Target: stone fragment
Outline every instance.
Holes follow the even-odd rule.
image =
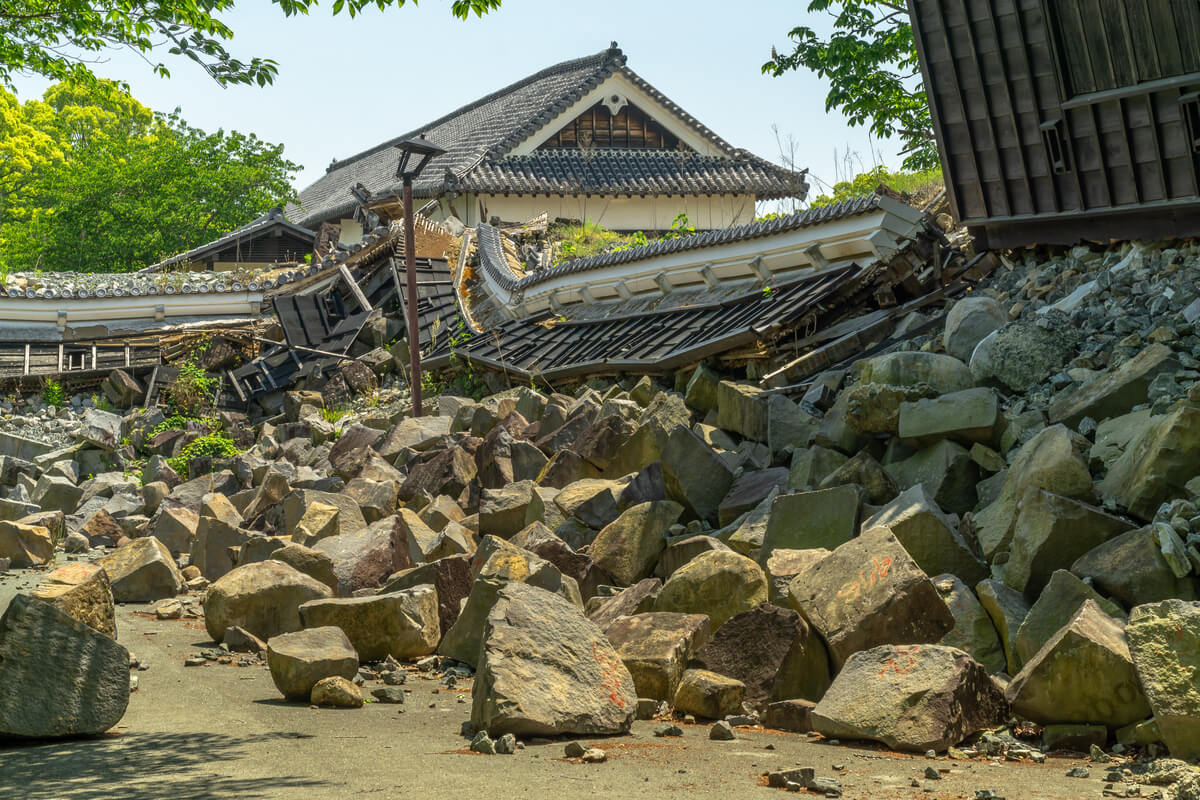
[[[80,421],[81,425],[78,434],[79,438],[88,443],[105,450],[114,450],[120,447],[123,433],[123,420],[120,415],[94,408],[85,410]]]
[[[329,587],[330,591],[336,593],[338,586],[337,579],[332,558],[327,554],[294,542],[285,545],[271,553],[270,558],[279,561],[316,580]]]
[[[773,550],[767,559],[765,570],[769,583],[768,589],[770,602],[782,606],[788,606],[789,588],[792,581],[831,553],[832,551],[822,548],[804,550],[784,549]]]
[[[975,590],[981,604],[991,619],[999,635],[1010,675],[1014,674],[1020,669],[1021,661],[1016,649],[1016,638],[1020,627],[1028,614],[1030,607],[1024,596],[999,581],[992,579],[986,579],[976,584]]]
[[[114,601],[107,574],[101,565],[90,563],[74,563],[59,568],[48,574],[45,579],[32,593],[32,597],[53,605],[76,620],[115,639],[117,638]]]
[[[487,536],[481,544],[480,553],[490,552],[477,575],[457,620],[444,634],[438,649],[438,653],[475,666],[489,613],[496,602],[500,590],[509,583],[524,583],[560,595],[576,606],[582,606],[582,601],[575,581],[563,575],[550,563],[494,537]]]
[[[8,559],[12,568],[26,568],[50,563],[54,556],[54,541],[47,527],[0,519],[0,558]]]
[[[1067,569],[1080,557],[1112,538],[1132,530],[1133,526],[1124,520],[1104,513],[1101,509],[1030,486],[1021,499],[1014,526],[1009,558],[1004,567],[1004,582],[1029,597],[1036,597],[1046,585],[1056,570]]]
[[[920,351],[899,351],[872,358],[864,364],[859,380],[899,386],[914,386],[927,383],[937,394],[945,394],[971,388],[974,384],[970,371],[962,361],[951,356]]]
[[[633,678],[637,697],[673,701],[680,679],[692,654],[708,640],[711,629],[709,619],[703,615],[654,612],[620,617],[605,629],[605,634]]]
[[[1132,609],[1126,631],[1133,662],[1162,737],[1174,758],[1189,760],[1200,758],[1200,686],[1195,678],[1200,672],[1200,603],[1177,600],[1167,600],[1157,603],[1140,605]]]
[[[190,564],[198,568],[206,579],[214,581],[230,571],[234,566],[233,552],[247,541],[248,533],[226,521],[211,517],[200,516],[195,535],[192,541]]]
[[[589,553],[592,559],[621,585],[630,585],[649,576],[666,544],[666,532],[679,519],[684,507],[672,501],[664,500],[639,504],[628,509],[601,530],[591,545]]]
[[[100,384],[101,389],[109,400],[119,408],[127,409],[142,404],[144,397],[144,390],[141,385],[124,370],[115,369]]]
[[[493,735],[550,736],[569,734],[594,735],[625,733],[631,728],[637,699],[633,678],[599,628],[587,620],[576,606],[541,588],[512,582],[501,589],[486,620],[472,695],[471,727]]]
[[[1147,402],[1147,392],[1154,377],[1164,373],[1172,373],[1179,369],[1179,363],[1170,347],[1159,343],[1150,345],[1133,357],[1077,388],[1057,397],[1047,411],[1050,424],[1062,423],[1074,429],[1085,416],[1100,421],[1127,413],[1136,406]]]
[[[948,353],[963,362],[969,362],[972,353],[979,342],[989,334],[1005,326],[1008,322],[1008,316],[997,300],[991,297],[980,295],[972,295],[959,300],[954,304],[946,318],[946,323],[943,333],[943,345]]]
[[[340,509],[336,506],[318,501],[313,501],[304,510],[291,533],[291,537],[296,543],[310,547],[318,541],[338,534],[340,530],[339,519]]]
[[[810,446],[814,440],[819,421],[798,404],[781,394],[774,394],[767,399],[768,413],[767,444],[771,454],[782,454],[789,448],[795,449]]]
[[[682,505],[690,517],[716,522],[720,502],[728,493],[734,479],[733,469],[718,454],[694,433],[686,428],[678,428],[672,431],[662,452],[662,469],[668,496]]]
[[[1196,465],[1200,460],[1200,408],[1190,405],[1184,405],[1169,413],[1153,419],[1140,436],[1130,442],[1124,453],[1114,462],[1100,486],[1100,493],[1105,499],[1115,503],[1139,519],[1150,521],[1161,504],[1173,498],[1187,496],[1186,483],[1196,475]]]
[[[759,442],[767,442],[768,422],[767,403],[760,390],[754,387],[722,380],[718,385],[717,396],[718,427],[738,434],[748,439]]]
[[[937,645],[884,645],[853,654],[811,714],[812,727],[826,737],[844,739],[867,739],[881,742],[890,748],[912,752],[943,751],[978,731],[1004,723],[1008,710],[1003,694],[978,662],[959,649]]]
[[[1071,434],[1064,426],[1056,425],[1043,430],[1021,448],[1013,460],[999,497],[976,515],[976,534],[984,556],[989,559],[997,553],[1009,548],[1019,502],[1029,487],[1036,487],[1066,497],[1089,502],[1094,496],[1091,476],[1086,464],[1077,451]]]
[[[339,675],[335,675],[319,679],[311,690],[309,700],[312,705],[325,707],[344,708],[361,708],[364,702],[360,689],[352,682],[346,678]]]
[[[901,439],[915,446],[924,446],[948,438],[968,446],[978,443],[994,446],[999,444],[1004,425],[1004,416],[1000,413],[999,400],[992,388],[978,387],[931,398],[902,403],[900,407],[898,433]]]
[[[831,550],[849,541],[858,532],[860,495],[852,485],[795,494],[780,495],[774,499],[760,551],[760,561],[764,561],[774,552],[781,549],[804,550],[823,548]]]
[[[717,741],[726,741],[733,740],[737,738],[732,726],[728,721],[720,720],[710,728],[709,739]]]
[[[593,611],[587,616],[604,631],[621,616],[629,616],[651,612],[663,584],[661,580],[656,578],[646,578],[606,599]]]
[[[963,650],[977,660],[989,673],[1006,672],[1007,662],[999,636],[991,618],[968,585],[954,575],[944,574],[933,577],[933,582],[954,618],[954,627],[942,637],[938,644]]]
[[[687,383],[684,400],[687,406],[701,412],[716,410],[718,401],[717,391],[720,380],[719,374],[705,365],[701,364],[696,367]]]
[[[1069,623],[1047,642],[1009,683],[1006,693],[1016,713],[1039,724],[1060,723],[1091,723],[1116,728],[1147,717],[1150,713],[1150,707],[1142,691],[1129,649],[1122,623],[1109,617],[1093,601],[1087,600]]]
[[[1053,724],[1045,726],[1043,733],[1043,748],[1048,751],[1065,750],[1083,753],[1087,753],[1092,746],[1102,747],[1106,744],[1108,737],[1108,729],[1102,725],[1070,724]]]
[[[824,644],[804,620],[794,611],[764,603],[756,608],[735,615],[719,627],[708,643],[697,650],[692,663],[704,669],[736,679],[745,686],[745,701],[756,707],[778,700],[801,698],[818,701],[830,683],[828,658]]]
[[[365,661],[380,661],[389,656],[398,660],[411,660],[434,653],[440,638],[437,596],[433,585],[423,585],[409,589],[366,597],[317,599],[303,603],[299,608],[302,625],[307,628],[334,626],[344,631],[361,659]]]
[[[683,673],[675,693],[673,704],[676,711],[708,719],[720,719],[740,712],[745,689],[741,681],[703,669],[688,669]]]
[[[461,604],[470,593],[474,577],[469,556],[462,555],[442,558],[430,563],[395,573],[380,590],[380,594],[408,589],[425,584],[434,585],[438,606],[439,629],[444,636],[458,618]]]
[[[1114,599],[1127,608],[1173,598],[1196,600],[1195,584],[1190,577],[1177,578],[1153,535],[1152,526],[1143,528],[1119,535],[1094,548],[1082,556],[1071,565],[1070,571],[1081,578],[1089,579],[1097,591]]]
[[[184,581],[171,554],[163,544],[153,536],[133,540],[96,562],[107,572],[115,602],[148,602],[177,595],[182,591]]]
[[[1121,622],[1125,622],[1125,614],[1119,606],[1103,597],[1073,574],[1065,570],[1056,570],[1021,624],[1016,635],[1015,648],[1019,664],[1025,664],[1061,629],[1068,624],[1085,601],[1092,600],[1105,613]]]
[[[839,667],[855,652],[882,644],[915,644],[937,641],[953,627],[953,617],[926,574],[919,568],[892,534],[884,529],[875,529],[841,546],[795,579],[791,585],[789,602],[820,634],[828,646],[834,667]]]
[[[227,628],[237,626],[267,641],[280,634],[297,631],[302,627],[299,606],[310,600],[330,597],[332,593],[327,586],[281,562],[268,560],[238,567],[209,586],[204,598],[205,627],[215,642],[222,642]]]
[[[773,702],[767,705],[763,722],[763,726],[768,729],[779,730],[801,733],[812,731],[811,713],[817,703],[810,700],[800,699],[792,699]]]
[[[152,526],[153,535],[173,554],[190,554],[193,540],[199,523],[199,517],[194,511],[181,507],[172,508],[163,506],[156,514]]]
[[[860,382],[845,390],[846,402],[845,424],[859,434],[868,435],[887,434],[895,437],[899,426],[901,404],[935,394],[929,385],[901,386],[871,382]]]
[[[356,590],[380,587],[388,576],[394,572],[397,566],[403,566],[395,542],[396,519],[387,518],[351,534],[340,534],[319,540],[312,548],[331,558],[338,584],[337,595],[350,597]]]
[[[754,608],[767,601],[767,581],[764,573],[753,560],[730,551],[710,551],[700,555],[674,572],[664,584],[655,604],[655,611],[706,615],[710,618],[712,628],[717,629],[734,615]]]
[[[528,480],[511,483],[499,489],[483,489],[479,509],[479,529],[481,535],[494,535],[506,539],[510,538],[528,524],[531,504],[541,505],[541,499],[536,490],[536,485],[533,481]]]
[[[0,738],[14,737],[35,739],[99,735],[118,724],[126,710],[130,694],[129,651],[111,637],[75,619],[56,607],[25,595],[15,595],[0,620]]]
[[[761,501],[775,490],[786,485],[789,478],[789,469],[781,467],[763,470],[753,470],[745,472],[735,480],[726,496],[722,501],[718,509],[718,521],[721,526],[729,525],[740,516],[756,507]]]
[[[832,473],[849,460],[847,456],[835,450],[815,445],[807,448],[794,450],[791,462],[788,489],[809,491],[817,488],[827,475]]]
[[[896,482],[869,452],[864,449],[821,481],[820,488],[825,489],[846,485],[860,487],[865,502],[874,505],[880,505],[890,502],[899,492]]]
[[[862,529],[885,528],[890,530],[919,567],[929,575],[950,573],[973,585],[989,575],[987,567],[958,532],[955,522],[947,517],[925,491],[923,485],[917,484],[903,493],[862,524]]]
[[[359,659],[345,634],[336,626],[301,630],[270,637],[267,648],[267,659],[273,682],[284,697],[290,700],[309,701],[313,688],[320,680],[333,676],[339,676],[348,680],[354,678],[358,671]]]
[[[566,485],[555,495],[554,503],[561,511],[565,517],[574,517],[593,528],[602,528],[616,519],[619,514],[619,497],[624,486],[621,482],[599,479],[582,479]]]
[[[1080,342],[1079,330],[1062,314],[1048,314],[1036,320],[1023,320],[1012,323],[986,337],[977,344],[970,357],[970,373],[975,381],[981,384],[1002,386],[1014,392],[1022,393],[1037,386],[1064,367],[1068,361],[1077,355]]]
[[[942,440],[921,450],[902,460],[884,465],[902,491],[918,485],[923,487],[927,496],[933,499],[939,507],[947,512],[961,515],[975,508],[981,498],[978,493],[979,470],[965,447],[949,440]]]

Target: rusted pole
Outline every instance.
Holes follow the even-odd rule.
[[[417,297],[417,287],[412,192],[412,178],[406,174],[403,179],[403,206],[405,233],[405,246],[407,281],[407,300],[408,334],[410,357],[410,387],[412,402],[412,413],[415,418],[423,415],[419,345]]]

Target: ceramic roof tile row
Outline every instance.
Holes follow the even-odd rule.
[[[501,232],[492,226],[481,223],[477,228],[480,264],[493,280],[507,291],[515,292],[559,277],[680,252],[717,246],[774,235],[867,213],[879,208],[879,195],[869,195],[772,219],[698,233],[690,236],[667,240],[659,240],[647,245],[575,260],[521,277],[514,273],[505,257]]]
[[[557,194],[703,195],[752,193],[763,199],[802,194],[808,188],[801,175],[789,175],[755,157],[745,156],[731,159],[687,152],[654,150],[596,150],[586,154],[577,149],[540,150],[530,155],[484,160],[458,183],[461,190],[488,193]]]
[[[761,173],[775,172],[792,180],[793,174],[745,151],[735,149],[626,67],[626,56],[615,46],[596,54],[554,65],[475,101],[417,129],[384,142],[348,158],[332,162],[325,175],[300,192],[299,204],[288,208],[289,217],[307,225],[350,213],[356,204],[349,188],[359,183],[374,193],[393,191],[398,184],[395,174],[399,156],[393,145],[421,133],[448,152],[434,159],[413,185],[416,196],[431,197],[473,178],[473,171],[485,162],[496,162],[617,71],[676,114],[698,134],[738,163],[755,164]],[[730,191],[734,184],[727,180],[720,192]],[[740,187],[741,192],[754,194],[754,187]]]

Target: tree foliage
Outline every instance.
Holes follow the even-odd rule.
[[[901,194],[919,200],[928,200],[943,184],[943,176],[939,168],[914,172],[902,171],[894,172],[882,165],[857,175],[853,179],[836,183],[829,194],[822,194],[810,202],[811,207],[821,207],[873,194],[881,184]]]
[[[238,59],[226,48],[235,33],[219,16],[235,7],[235,0],[3,0],[0,4],[0,82],[11,86],[15,74],[35,74],[59,81],[90,82],[95,79],[87,64],[103,53],[126,48],[143,55],[156,74],[166,77],[171,74],[166,62],[156,59],[163,54],[193,60],[221,85],[272,83],[277,74],[277,61],[259,57]],[[352,17],[372,6],[382,11],[404,6],[407,0],[333,0],[332,14],[346,13]],[[452,0],[451,12],[463,20],[472,13],[480,16],[500,6],[500,0]],[[271,0],[287,16],[307,15],[317,0]]]
[[[19,103],[16,97],[0,88],[0,247],[0,271],[40,269],[62,271],[105,272],[137,269],[217,237],[292,196],[291,177],[298,167],[284,158],[282,147],[236,131],[208,133],[187,124],[177,112],[167,115],[154,113],[110,81],[59,84],[50,87],[41,99]]]
[[[926,170],[939,165],[929,106],[920,72],[913,31],[902,0],[809,0],[808,12],[825,12],[833,16],[834,32],[825,39],[807,25],[794,28],[788,35],[794,46],[793,52],[782,54],[772,47],[771,59],[762,66],[763,73],[776,76],[804,67],[829,80],[830,88],[826,98],[826,110],[841,110],[853,126],[866,126],[879,138],[899,137],[903,143],[906,170]]]

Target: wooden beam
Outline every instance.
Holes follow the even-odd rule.
[[[341,275],[346,282],[351,292],[359,304],[363,311],[372,311],[372,307],[351,274],[348,268],[344,264],[340,264],[338,268]]]

